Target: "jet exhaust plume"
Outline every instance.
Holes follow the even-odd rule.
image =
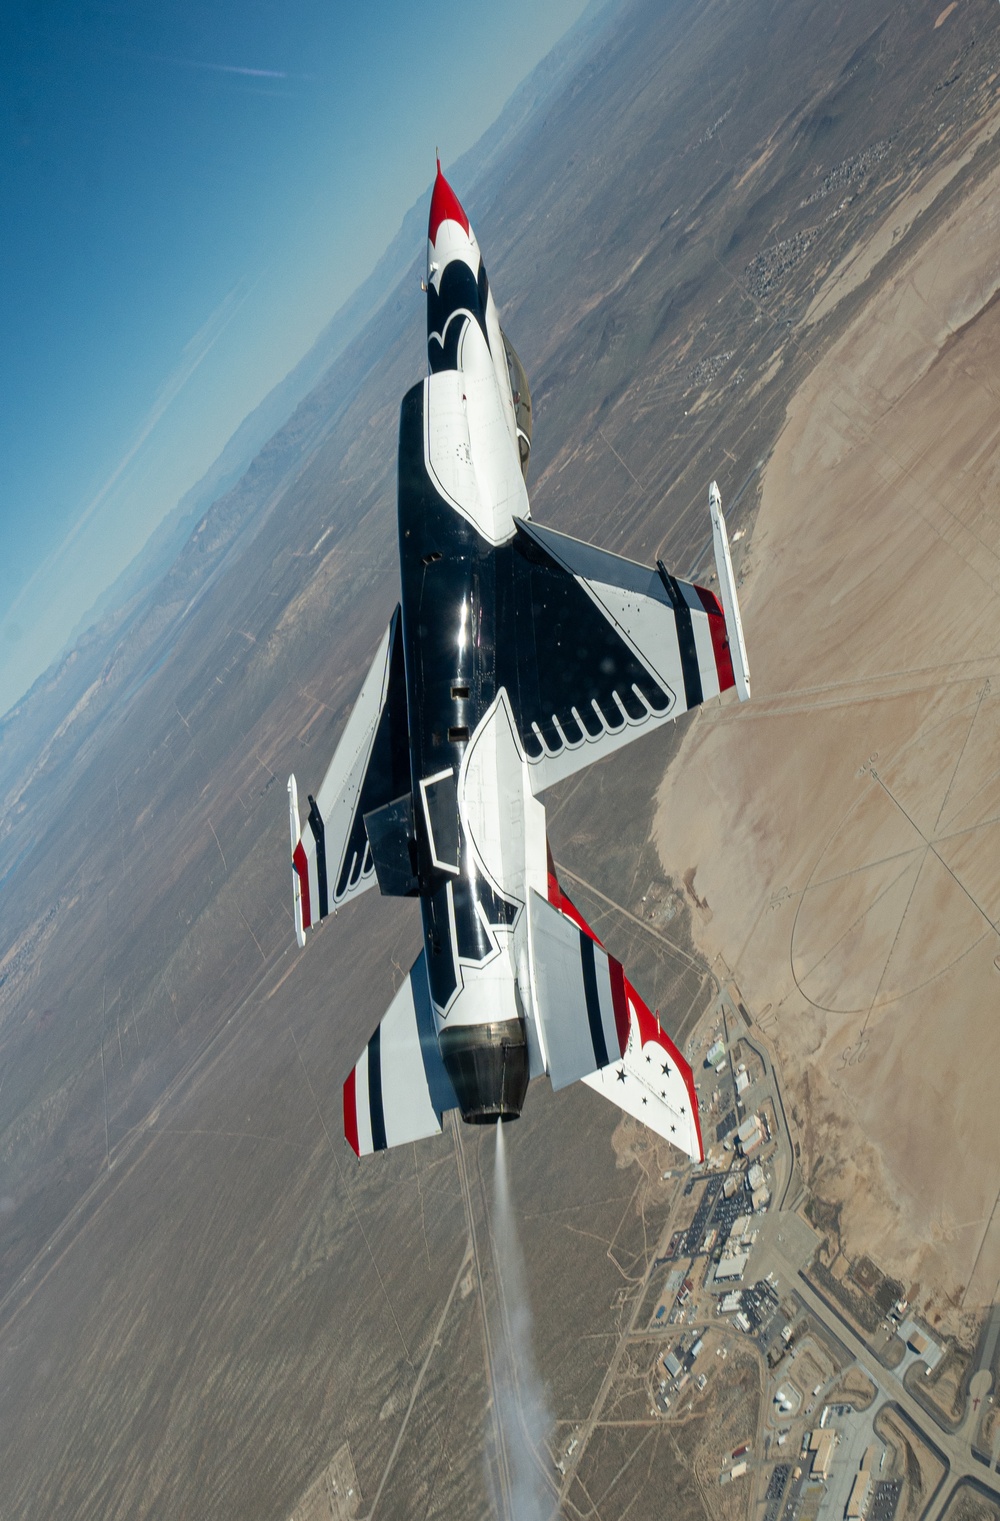
[[[502,1473],[506,1473],[510,1513],[521,1521],[549,1521],[555,1496],[548,1474],[549,1460],[545,1439],[553,1424],[545,1389],[538,1373],[533,1354],[531,1312],[525,1289],[523,1260],[510,1199],[503,1123],[497,1123],[491,1238],[499,1302],[499,1334],[495,1337],[494,1388],[498,1434],[502,1450],[498,1455]],[[507,1514],[507,1506],[497,1505],[498,1514]]]

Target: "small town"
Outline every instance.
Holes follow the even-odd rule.
[[[1000,1424],[992,1418],[991,1371],[1000,1329],[991,1319],[975,1358],[937,1338],[909,1304],[903,1286],[881,1275],[872,1262],[825,1264],[823,1236],[808,1219],[808,1200],[799,1183],[778,1081],[764,1040],[734,985],[725,986],[687,1050],[698,1080],[706,1160],[664,1176],[677,1190],[665,1244],[649,1278],[647,1335],[657,1346],[648,1369],[650,1413],[680,1429],[704,1409],[739,1355],[752,1354],[767,1388],[758,1420],[718,1456],[713,1482],[742,1492],[736,1513],[761,1521],[891,1521],[953,1515],[955,1497],[968,1487],[990,1494],[989,1474],[1000,1472]],[[958,1421],[944,1403],[965,1387],[965,1411]]]

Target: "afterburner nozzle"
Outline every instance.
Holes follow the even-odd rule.
[[[525,1026],[521,1019],[504,1021],[461,1026],[442,1030],[439,1038],[442,1057],[456,1094],[463,1119],[466,1123],[487,1124],[519,1118],[528,1084],[529,1062]]]

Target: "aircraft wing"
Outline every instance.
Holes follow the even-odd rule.
[[[430,998],[424,955],[422,951],[344,1085],[344,1129],[346,1139],[358,1157],[441,1133],[443,1112],[459,1105],[441,1057]]]
[[[512,589],[496,659],[511,698],[534,794],[735,685],[741,700],[749,696],[749,681],[734,581],[717,491],[713,483],[711,502],[718,574],[725,609],[713,591],[676,579],[660,564],[653,570],[530,521],[518,522],[512,549]]]
[[[373,660],[328,769],[315,797],[310,796],[305,833],[301,831],[295,777],[288,781],[296,931],[299,944],[304,945],[304,932],[335,908],[376,883],[375,866],[364,817],[410,793],[410,777],[405,682],[400,610],[398,606]]]

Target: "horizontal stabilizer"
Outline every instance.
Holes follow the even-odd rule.
[[[550,857],[548,874],[549,902],[533,893],[530,914],[536,1019],[543,1058],[555,1090],[579,1079],[697,1161],[703,1160],[698,1104],[692,1070],[623,972],[621,964],[609,955],[558,883]]]
[[[630,985],[626,983],[629,1014],[629,1037],[621,1059],[584,1078],[587,1085],[677,1147],[695,1161],[704,1160],[697,1101],[691,1068],[666,1035],[658,1021]]]
[[[558,1090],[604,1066],[620,1056],[628,1037],[628,1019],[622,967],[584,930],[534,891],[530,903],[530,928],[536,1011],[546,1068],[553,1088]]]
[[[424,955],[422,951],[345,1083],[343,1092],[345,1137],[358,1157],[441,1133],[442,1113],[459,1105],[440,1054],[429,991]]]

